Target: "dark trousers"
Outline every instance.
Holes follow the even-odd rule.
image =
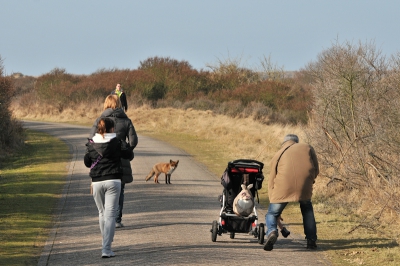
[[[119,198],[119,202],[117,211],[116,220],[117,223],[121,223],[122,218],[122,214],[124,199],[124,193],[125,183],[122,182],[121,185],[121,189]]]

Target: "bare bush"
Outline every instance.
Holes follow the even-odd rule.
[[[400,148],[399,115],[399,66],[395,60],[390,69],[388,60],[377,51],[373,43],[355,45],[347,42],[343,44],[337,43],[320,54],[317,61],[309,64],[306,70],[311,77],[315,103],[307,134],[311,142],[316,148],[323,170],[322,175],[329,179],[328,186],[337,192],[336,200],[347,197],[351,191],[358,191],[358,204],[364,204],[370,207],[372,202],[380,208],[369,209],[368,214],[372,212],[378,213],[384,209],[390,209],[400,214],[400,210],[398,201],[400,184],[399,179],[400,172],[399,161]]]
[[[256,72],[244,67],[242,58],[236,58],[220,59],[218,58],[216,63],[212,64],[207,64],[207,67],[211,69],[211,73],[210,78],[219,88],[224,89],[231,90],[236,88],[236,87],[260,81],[260,75]]]
[[[283,66],[280,66],[275,63],[272,62],[271,56],[266,57],[265,54],[261,60],[260,59],[261,70],[260,72],[262,73],[261,77],[269,80],[278,81],[283,81],[286,77],[286,72]]]

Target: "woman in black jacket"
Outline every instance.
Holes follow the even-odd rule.
[[[119,139],[123,140],[127,140],[132,150],[137,146],[138,142],[138,137],[136,133],[135,128],[132,122],[128,117],[121,107],[121,103],[117,95],[110,95],[106,97],[104,104],[104,110],[100,117],[96,119],[94,123],[90,132],[89,138],[93,137],[96,132],[97,125],[100,119],[101,118],[106,117],[111,118],[114,122],[115,126],[114,131]],[[117,211],[116,220],[116,227],[118,228],[123,227],[122,220],[122,214],[124,199],[124,192],[125,184],[126,183],[122,182],[121,191],[119,201],[119,206]],[[132,171],[130,161],[122,159],[122,163],[125,177],[132,179]]]
[[[98,121],[97,132],[93,138],[88,140],[86,151],[84,158],[84,163],[86,167],[90,167],[90,176],[92,179],[92,185],[93,197],[99,212],[99,224],[102,237],[102,258],[109,258],[115,256],[111,248],[115,232],[115,217],[118,206],[119,197],[121,188],[121,180],[123,173],[121,162],[121,158],[129,160],[133,160],[133,152],[128,146],[125,141],[119,139],[114,132],[114,121],[108,118],[103,118]]]

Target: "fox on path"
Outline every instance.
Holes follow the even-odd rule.
[[[146,182],[152,178],[154,175],[154,181],[155,183],[159,183],[158,178],[161,173],[164,173],[165,175],[165,183],[167,184],[171,184],[170,180],[172,172],[177,168],[179,161],[180,160],[175,161],[171,160],[170,161],[169,163],[158,163],[153,166],[152,169],[145,179]]]

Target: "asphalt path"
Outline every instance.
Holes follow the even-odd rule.
[[[23,127],[47,133],[63,140],[69,147],[72,157],[68,165],[68,173],[62,196],[55,214],[56,219],[37,265],[212,265],[331,265],[322,255],[320,251],[307,251],[304,236],[292,234],[286,239],[280,236],[274,246],[274,250],[269,252],[263,250],[263,246],[259,244],[257,238],[247,234],[237,234],[233,240],[227,233],[217,237],[217,242],[212,242],[210,230],[213,220],[218,220],[221,206],[218,197],[222,191],[218,176],[213,174],[203,165],[182,150],[155,139],[139,135],[139,143],[135,150],[135,157],[131,163],[134,175],[134,183],[127,184],[125,190],[125,200],[122,220],[124,227],[116,230],[112,248],[117,257],[106,259],[101,258],[101,238],[98,222],[98,213],[90,191],[89,169],[84,166],[83,161],[85,146],[89,132],[89,127],[65,124],[23,121]],[[158,162],[167,162],[171,159],[180,161],[178,167],[171,177],[171,185],[165,185],[164,176],[160,176],[160,184],[155,184],[152,178],[148,183],[144,180],[153,165]],[[265,208],[258,206],[259,223],[265,223]]]

